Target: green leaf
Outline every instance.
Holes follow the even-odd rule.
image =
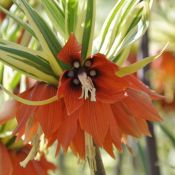
[[[95,11],[96,5],[95,7],[96,1],[97,0],[88,0],[87,2],[86,17],[84,27],[82,42],[82,58],[84,59],[89,56],[91,55],[92,49],[92,45],[94,33],[95,17]]]
[[[21,73],[16,71],[14,71],[13,75],[10,81],[9,80],[8,88],[9,86],[9,90],[14,90],[20,81],[21,77]]]
[[[82,41],[83,35],[84,25],[86,17],[86,7],[87,1],[85,0],[81,0],[83,1],[78,1],[77,16],[78,16],[77,21],[76,29],[75,30],[75,34],[76,38],[81,45],[82,45]]]
[[[115,61],[113,59],[117,57],[126,48],[132,44],[137,40],[144,34],[148,27],[148,26],[150,7],[151,2],[146,0],[145,0],[141,2],[138,0],[129,0],[127,1],[123,0],[119,0],[107,18],[102,28],[102,29],[101,33],[99,37],[96,41],[96,43],[98,51],[106,55],[110,60]]]
[[[15,48],[0,44],[0,61],[5,64],[6,64],[15,69],[32,77],[39,80],[47,82],[47,83],[56,84],[58,83],[58,81],[56,77],[49,64],[49,62],[38,55],[34,55],[29,52],[19,50]]]
[[[109,57],[113,55],[118,55],[121,51],[122,50],[130,45],[143,36],[147,29],[149,24],[149,12],[150,14],[149,4],[146,2],[142,1],[135,7],[125,19],[124,26],[126,26],[125,30],[121,31],[121,39],[119,39],[119,43],[117,40],[114,40],[118,42],[114,42],[113,47],[111,47],[111,48],[108,55]]]
[[[138,2],[138,0],[131,0],[127,1],[123,0],[119,0],[109,14],[105,21],[103,26],[98,40],[97,41],[97,48],[99,51],[100,52],[106,54],[114,40],[115,40],[115,36],[121,32],[124,28],[123,22],[128,14],[134,7]]]
[[[166,44],[164,48],[163,48],[161,52],[153,56],[147,57],[137,62],[126,67],[121,68],[117,73],[117,76],[122,77],[133,73],[138,71],[138,70],[143,68],[144,67],[148,64],[155,60],[156,59],[160,57],[166,48],[168,44]]]
[[[66,36],[65,29],[65,15],[63,11],[59,5],[55,0],[43,0],[42,3],[44,6],[49,17],[57,31],[59,32],[62,37],[63,35],[63,38],[67,39],[68,37]]]
[[[59,51],[60,51],[62,47],[59,42],[56,36],[48,25],[40,15],[30,6],[26,0],[23,0],[19,1],[19,4],[25,13],[29,21],[29,22],[33,28],[34,31],[43,49],[43,51],[46,55],[48,60],[50,63],[52,68],[56,75],[60,75],[62,72],[62,70],[60,66],[64,67],[64,64],[57,59],[57,55]]]
[[[116,56],[113,60],[113,62],[117,64],[118,66],[122,66],[123,65],[125,61],[128,57],[130,53],[131,49],[130,47],[127,48],[121,51],[121,53]]]
[[[28,100],[20,97],[20,96],[14,94],[8,90],[6,89],[1,85],[0,86],[5,93],[6,93],[17,101],[18,101],[24,104],[32,106],[40,106],[44,105],[49,104],[58,100],[58,96],[56,95],[45,100],[37,101]]]
[[[65,13],[65,26],[66,26],[65,28],[68,35],[73,32],[74,33],[76,28],[77,20],[78,15],[77,17],[78,4],[78,0],[66,0],[66,3],[65,6],[66,4],[65,8],[66,6]]]
[[[168,128],[162,125],[159,125],[162,130],[164,133],[170,140],[173,146],[175,147],[175,138],[173,134],[172,135],[171,131],[168,130]]]

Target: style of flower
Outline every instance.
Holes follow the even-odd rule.
[[[153,92],[133,75],[129,75],[122,77],[118,77],[117,73],[120,69],[117,65],[108,60],[105,55],[98,53],[86,59],[81,58],[81,47],[78,43],[73,33],[66,44],[58,54],[58,59],[62,61],[68,67],[59,78],[59,83],[58,87],[41,82],[38,82],[32,87],[18,96],[33,101],[40,101],[57,95],[57,100],[49,104],[41,106],[30,106],[17,102],[16,103],[10,116],[16,116],[18,122],[18,126],[15,133],[18,133],[18,139],[25,133],[26,141],[27,142],[33,139],[40,127],[51,145],[56,140],[58,140],[58,151],[61,145],[65,153],[69,147],[81,158],[84,159],[89,151],[90,153],[93,144],[94,144],[105,149],[114,158],[113,147],[114,144],[119,150],[122,150],[123,139],[129,135],[136,137],[139,137],[145,135],[150,135],[149,130],[147,125],[147,121],[159,121],[160,118],[157,112],[152,105],[152,99],[156,100],[161,97],[154,92]]]
[[[151,82],[152,86],[157,92],[162,94],[165,95],[165,102],[170,104],[171,103],[173,104],[175,93],[175,68],[174,70],[175,64],[175,56],[170,52],[164,52],[160,58],[160,59],[155,60],[152,64],[151,69],[152,76],[151,77]]]
[[[32,175],[46,175],[48,174],[48,170],[54,170],[55,168],[55,166],[47,161],[43,155],[39,161],[35,160],[33,160],[28,164],[26,168],[22,168],[19,163],[22,160],[27,156],[30,150],[30,146],[28,145],[18,150],[11,150],[1,143],[0,144],[0,174],[3,175]]]

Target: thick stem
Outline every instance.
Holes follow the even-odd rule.
[[[93,173],[96,175],[106,175],[105,169],[103,163],[101,156],[101,154],[99,149],[95,144],[95,155],[96,167],[96,171]]]
[[[121,175],[122,173],[122,168],[123,158],[123,154],[119,154],[118,159],[117,165],[116,168],[116,175]]]
[[[154,130],[154,126],[150,123],[148,123],[151,135],[153,136],[151,137],[147,137],[146,139],[147,149],[149,162],[149,175],[161,175],[159,166],[157,166],[158,162],[157,147],[156,140],[156,136]],[[146,32],[142,39],[141,46],[141,51],[143,58],[149,56],[149,41],[148,32]],[[150,85],[149,80],[148,80],[145,75],[149,69],[149,65],[144,68],[143,81],[145,84],[149,86]]]

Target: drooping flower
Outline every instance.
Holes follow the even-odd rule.
[[[30,150],[30,146],[28,145],[27,145],[24,147],[17,150],[8,149],[6,146],[1,143],[0,144],[0,174],[3,175],[24,175],[22,174],[29,175],[46,175],[48,174],[48,170],[54,170],[55,168],[55,166],[47,161],[43,155],[40,160],[33,160],[28,164],[26,168],[22,168],[20,165],[20,161],[22,161],[28,154]]]
[[[27,141],[31,140],[35,135],[40,125],[50,145],[56,140],[58,140],[58,150],[61,145],[66,152],[69,147],[78,155],[82,158],[85,158],[87,152],[92,152],[91,146],[94,144],[103,148],[112,156],[114,156],[113,149],[114,144],[120,151],[122,148],[123,138],[129,135],[136,137],[150,134],[147,125],[147,121],[159,121],[160,118],[157,112],[152,105],[151,99],[159,99],[159,96],[147,87],[133,75],[129,75],[122,77],[118,77],[116,73],[121,69],[118,66],[107,59],[105,55],[98,53],[86,59],[81,59],[81,48],[73,34],[72,34],[63,49],[58,53],[58,57],[63,63],[67,64],[69,68],[63,72],[62,76],[59,79],[59,86],[57,87],[40,82],[35,84],[35,85],[23,93],[18,96],[33,101],[40,101],[57,95],[57,100],[51,103],[40,106],[30,106],[17,102],[11,115],[13,114],[17,116],[18,126],[16,130],[17,131],[19,139],[24,133]]]

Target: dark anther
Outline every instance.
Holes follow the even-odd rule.
[[[73,62],[72,66],[77,69],[81,67],[79,66],[81,66],[79,60],[78,62],[77,60]]]
[[[69,78],[73,78],[74,76],[74,72],[75,71],[71,70],[67,72],[67,77]]]
[[[90,68],[92,65],[92,60],[91,59],[87,59],[84,64],[85,67]]]
[[[89,75],[92,77],[98,76],[97,75],[97,71],[92,69],[92,70],[89,71]]]
[[[76,79],[72,79],[74,80],[72,81],[74,85],[79,85],[80,83],[79,79],[75,78]]]

